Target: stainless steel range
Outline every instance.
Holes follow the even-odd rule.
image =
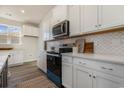
[[[72,47],[62,47],[64,48],[59,48],[59,51],[58,52],[52,51],[48,51],[47,54],[47,77],[51,80],[59,87],[61,87],[62,79],[62,57],[61,53],[73,52],[72,51]]]

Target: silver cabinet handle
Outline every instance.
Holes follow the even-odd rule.
[[[100,68],[110,70],[112,71],[114,69],[110,68],[102,67]]]
[[[99,24],[98,26],[101,27],[103,25]]]
[[[105,69],[106,69],[108,68],[102,67],[100,68]]]
[[[86,63],[81,63],[84,65],[86,65]]]
[[[95,27],[98,27],[98,25],[95,25]]]
[[[91,77],[91,74],[89,74],[89,77]]]
[[[86,65],[86,63],[79,62],[79,64]]]
[[[107,69],[112,71],[114,69],[111,68]]]
[[[93,76],[93,78],[96,78],[96,76]]]
[[[81,64],[83,62],[78,62]]]

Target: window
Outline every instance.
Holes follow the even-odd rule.
[[[21,36],[22,28],[18,26],[13,26],[4,24],[0,24],[0,44],[21,44]]]

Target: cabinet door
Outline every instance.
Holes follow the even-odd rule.
[[[64,87],[70,88],[74,87],[72,85],[73,80],[72,82],[72,64],[64,63],[62,63],[62,83]]]
[[[70,7],[69,5],[69,14],[70,28],[70,36],[79,35],[81,31],[80,28],[80,6],[75,5],[71,5]]]
[[[108,74],[97,72],[95,72],[93,78],[93,87],[96,88],[115,88],[124,87],[124,79],[119,78]]]
[[[23,35],[31,35],[31,30],[30,26],[26,25],[23,25]]]
[[[92,78],[89,70],[82,67],[76,66],[74,68],[74,87],[77,88],[91,88],[92,86]]]
[[[38,60],[37,65],[40,69],[46,73],[47,69],[46,56],[46,52],[41,52],[39,55],[39,56]]]
[[[32,35],[35,36],[39,36],[39,28],[35,27],[32,27]]]
[[[52,24],[54,25],[62,21],[67,19],[67,6],[65,5],[59,5],[55,7],[52,12],[53,12]]]
[[[47,40],[53,39],[52,38],[52,26],[51,22],[52,12],[49,12],[46,16],[42,22],[42,33],[43,35],[42,36],[44,41]]]
[[[101,6],[101,12],[102,10],[101,14],[102,18],[101,16],[102,19],[101,22],[102,20],[101,24],[101,28],[106,28],[120,25],[124,24],[124,14],[123,9],[124,11],[124,6],[122,5],[105,5]]]
[[[15,64],[22,64],[23,62],[23,52],[21,51],[14,51],[13,53],[13,57],[14,61],[13,59],[14,63]]]
[[[86,6],[81,6],[81,29],[82,33],[85,32],[93,31],[98,29],[97,26],[98,22],[97,24],[98,20],[97,14],[98,16],[97,11],[98,7],[94,5],[84,5]]]
[[[38,28],[33,26],[25,25],[23,27],[23,35],[34,36],[38,36],[39,35],[38,30]]]
[[[52,12],[51,10],[48,15],[49,21],[49,38],[50,40],[53,39],[52,30],[53,25],[52,24],[52,15],[53,17]]]
[[[11,56],[8,61],[8,65],[10,66],[13,65],[15,60],[14,59],[14,53],[9,53],[10,57]]]
[[[42,31],[44,32],[43,35],[43,40],[46,41],[44,40],[49,40],[49,20],[44,20],[42,26],[43,24],[42,28],[43,26]]]

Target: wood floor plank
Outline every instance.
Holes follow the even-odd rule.
[[[16,85],[23,82],[27,81],[31,81],[30,80],[38,77],[42,77],[42,76],[48,80],[45,74],[37,68],[36,63],[37,62],[33,62],[29,63],[25,63],[25,64],[20,66],[14,67],[9,68],[9,73],[10,71],[11,75],[8,79],[8,87],[11,88],[16,88]],[[37,81],[34,83],[38,83],[37,86],[31,86],[34,87],[39,87],[39,83]],[[45,83],[43,84],[45,85],[49,85],[49,83],[47,82]]]

